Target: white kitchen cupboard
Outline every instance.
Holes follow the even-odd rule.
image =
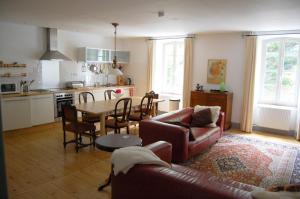
[[[3,128],[4,131],[22,128],[31,127],[31,106],[30,97],[10,97],[12,98],[7,98],[1,99],[2,122]]]
[[[114,50],[107,49],[93,48],[85,47],[81,47],[83,48],[79,48],[78,59],[78,61],[87,62],[107,63],[112,63],[114,56]],[[117,51],[117,59],[118,63],[129,63],[130,52],[128,51]]]
[[[89,62],[96,62],[105,63],[110,62],[110,50],[106,49],[92,48],[84,47],[79,49],[79,56],[78,61]]]
[[[105,100],[104,95],[104,91],[106,90],[93,90],[93,94],[95,98],[95,101],[101,101]]]
[[[117,57],[117,62],[120,63],[129,63],[130,53],[129,51],[116,51]],[[111,57],[110,55],[111,61],[111,62],[113,61],[115,52],[113,51],[111,51]]]
[[[32,96],[31,99],[31,123],[33,126],[36,125],[44,124],[54,122],[54,99],[53,94],[48,94],[50,95],[42,95]]]

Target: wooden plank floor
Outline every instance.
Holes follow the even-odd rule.
[[[101,151],[92,147],[88,147],[81,149],[77,155],[73,144],[69,144],[64,151],[61,122],[45,125],[15,131],[5,132],[4,135],[6,164],[8,180],[9,198],[20,198],[24,199],[41,198],[45,199],[50,198],[110,198],[111,187],[106,188],[101,192],[96,191],[99,183],[104,181],[110,172],[110,153]],[[70,133],[69,139],[73,135]],[[135,133],[134,128],[132,133]]]
[[[89,147],[81,149],[77,155],[75,152],[74,145],[70,143],[65,151],[63,147],[63,141],[61,123],[56,123],[19,130],[7,132],[4,133],[6,162],[8,180],[9,198],[31,199],[38,198],[44,199],[51,198],[55,198],[59,199],[64,198],[68,199],[75,198],[110,198],[111,188],[107,187],[101,192],[97,191],[98,184],[106,179],[110,171],[110,153],[105,152]],[[263,133],[256,133],[252,134],[243,134],[246,136],[251,136],[274,140],[283,140],[292,143],[300,144],[292,138],[281,136],[273,136]],[[134,128],[130,131],[136,135],[138,130]],[[237,129],[230,132],[241,134]]]

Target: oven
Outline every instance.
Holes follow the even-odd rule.
[[[56,93],[54,94],[55,100],[55,116],[56,118],[61,117],[62,117],[62,105],[69,104],[73,104],[74,102],[74,98],[72,93]]]

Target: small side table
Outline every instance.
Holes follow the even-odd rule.
[[[107,135],[99,137],[95,140],[95,144],[98,149],[109,152],[113,152],[116,149],[118,149],[130,146],[141,146],[142,144],[142,139],[137,136],[128,134],[109,134],[111,135]],[[112,171],[111,172],[108,178],[108,179],[105,180],[104,184],[99,186],[98,191],[100,191],[104,188],[109,185],[111,181]]]

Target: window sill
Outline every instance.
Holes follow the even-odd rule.
[[[297,110],[297,107],[285,106],[274,105],[266,104],[258,104],[257,107],[262,108],[269,108],[273,109],[288,110]]]

